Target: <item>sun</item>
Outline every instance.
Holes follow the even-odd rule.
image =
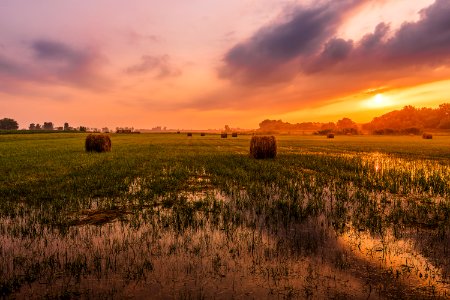
[[[377,107],[381,107],[386,105],[386,99],[384,95],[380,94],[376,94],[373,98],[373,106]]]
[[[377,94],[363,102],[365,107],[371,108],[373,109],[386,107],[391,105],[391,103],[390,98],[385,95],[381,94]]]

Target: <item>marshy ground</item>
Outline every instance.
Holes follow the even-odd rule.
[[[423,140],[421,136],[395,137],[338,136],[334,139],[309,136],[278,136],[278,157],[274,160],[256,160],[249,157],[250,136],[222,139],[217,135],[187,137],[181,134],[111,135],[112,151],[107,153],[85,153],[84,147],[85,134],[58,134],[0,135],[0,282],[0,297],[13,298],[152,298],[285,299],[378,299],[403,298],[408,299],[449,298],[450,291],[450,137],[434,135],[433,140]]]

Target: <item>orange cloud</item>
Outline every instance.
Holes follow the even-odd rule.
[[[390,32],[390,26],[381,22],[372,33],[368,33],[359,41],[346,40],[336,36],[338,26],[345,22],[344,15],[366,1],[329,1],[317,6],[299,8],[286,22],[269,25],[258,31],[249,39],[234,46],[224,55],[224,64],[218,74],[223,78],[228,78],[234,86],[234,92],[229,92],[232,106],[254,107],[255,103],[282,111],[309,105],[323,105],[331,101],[372,88],[385,87],[396,89],[447,78],[450,74],[450,18],[450,3],[446,0],[436,0],[433,4],[420,12],[420,20],[413,22],[407,22],[394,32]],[[220,101],[229,101],[226,96],[219,96],[216,102],[207,103],[199,101],[199,106],[217,107],[226,106]],[[260,86],[256,88],[247,86],[252,83]]]

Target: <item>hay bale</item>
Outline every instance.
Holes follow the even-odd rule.
[[[108,135],[100,134],[90,134],[86,137],[85,144],[85,150],[88,152],[107,152],[111,151],[111,140],[109,136]]]
[[[251,138],[250,145],[250,156],[257,159],[274,158],[276,157],[277,153],[277,147],[276,138],[273,136],[254,136]]]
[[[432,139],[433,138],[432,134],[427,133],[423,133],[423,139]]]
[[[182,132],[178,131],[177,130],[177,134],[180,134]]]
[[[336,136],[332,133],[328,133],[327,136],[328,139],[334,139],[335,137]]]
[[[188,138],[189,137],[192,137],[192,133],[187,133]]]
[[[228,137],[227,133],[222,133],[221,136],[221,138],[227,138]]]
[[[232,133],[232,137],[236,138],[237,136],[238,138],[238,134],[236,133]]]
[[[207,135],[205,133],[201,133],[200,136],[202,136],[202,137]]]

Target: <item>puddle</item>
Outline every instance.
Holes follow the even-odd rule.
[[[0,295],[16,298],[72,297],[77,298],[94,298],[107,296],[113,298],[143,298],[149,295],[156,299],[175,298],[248,298],[261,299],[284,298],[338,299],[429,298],[445,298],[450,296],[449,272],[450,268],[448,232],[443,232],[437,206],[446,204],[444,196],[426,197],[422,194],[399,195],[362,190],[350,183],[345,187],[321,181],[319,177],[309,181],[290,180],[290,193],[275,185],[236,187],[230,186],[227,193],[214,187],[208,174],[190,176],[183,190],[178,193],[150,198],[138,198],[146,181],[137,177],[128,185],[128,193],[137,197],[124,200],[97,199],[84,209],[68,214],[69,220],[64,228],[51,228],[38,221],[52,216],[45,211],[18,206],[14,216],[0,218]],[[403,217],[397,221],[393,219],[397,210]],[[386,170],[383,161],[373,159],[378,163]]]
[[[403,278],[403,281],[413,289],[427,288],[431,287],[443,295],[450,295],[450,283],[449,279],[444,277],[441,270],[434,265],[416,249],[414,240],[408,239],[398,239],[394,237],[392,231],[388,231],[383,237],[374,237],[366,232],[361,232],[354,230],[350,230],[338,238],[338,242],[343,246],[347,248],[358,257],[373,264],[383,269],[393,277],[398,278]]]

